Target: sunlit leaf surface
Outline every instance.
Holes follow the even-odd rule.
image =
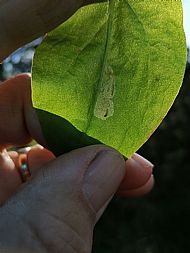
[[[145,0],[111,0],[106,2],[90,5],[82,8],[68,20],[48,35],[36,52],[33,65],[33,103],[39,117],[44,134],[50,148],[58,155],[76,148],[95,143],[103,143],[113,147],[120,151],[124,156],[129,157],[145,142],[160,123],[170,108],[179,90],[183,78],[186,60],[186,46],[183,26],[181,1]]]

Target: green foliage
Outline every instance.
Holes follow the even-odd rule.
[[[44,134],[51,150],[58,154],[72,150],[72,149],[99,142],[114,147],[128,158],[145,142],[160,123],[176,97],[182,82],[186,60],[186,47],[183,26],[181,1],[165,1],[159,0],[155,1],[131,0],[111,0],[103,3],[98,3],[83,7],[67,21],[52,32],[48,34],[36,53],[33,66],[33,103],[39,117]]]

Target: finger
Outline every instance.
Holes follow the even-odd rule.
[[[153,168],[153,164],[141,156],[137,154],[134,154],[131,159],[127,160],[126,165],[126,174],[124,179],[121,184],[119,188],[118,193],[121,191],[122,192],[124,191],[137,189],[140,187],[141,187],[146,184],[152,175]]]
[[[118,187],[125,173],[125,162],[122,156],[117,152],[109,148],[102,145],[95,145],[76,150],[59,157],[49,164],[44,170],[40,170],[36,177],[23,187],[13,198],[9,200],[8,206],[4,205],[2,213],[5,214],[1,230],[5,231],[2,236],[1,241],[8,237],[7,248],[19,248],[14,245],[15,241],[22,242],[22,248],[26,251],[36,252],[42,250],[51,248],[51,252],[91,252],[93,231],[97,218],[105,209],[105,205],[113,195]],[[18,216],[28,224],[29,230],[22,232],[23,228],[23,224],[14,226],[7,230],[7,222]],[[40,238],[35,237],[35,242],[31,236],[31,228]],[[20,228],[21,233],[17,233],[19,228]],[[29,243],[27,238],[31,239]]]
[[[20,166],[19,157],[20,156],[17,152],[13,151],[7,152],[6,150],[2,150],[4,151],[0,153],[0,205],[10,197],[12,196],[22,183],[22,180],[18,170]],[[27,160],[27,163],[29,167],[32,177],[35,175],[36,171],[40,169],[41,167],[46,165],[49,161],[54,159],[55,158],[53,154],[49,151],[47,149],[41,148],[40,149],[39,145],[30,149],[30,151],[26,154],[22,154],[23,158],[25,155],[25,160]]]
[[[11,158],[6,150],[2,150],[4,151],[0,152],[0,204],[10,197],[15,191],[19,186],[21,182],[20,178],[16,169],[15,163],[14,162]],[[18,155],[16,152],[13,152],[12,155],[16,161]]]
[[[25,145],[30,142],[32,138],[44,146],[46,145],[37,116],[33,108],[31,98],[31,80],[30,76],[26,74],[22,74],[6,81],[0,85],[0,116],[2,124],[0,124],[0,150],[6,147],[13,146],[11,145],[18,146]]]
[[[20,158],[22,155],[22,160],[26,162],[29,167],[30,173],[31,171],[31,176],[34,176],[35,172],[45,165],[50,161],[54,159],[55,159],[55,157],[52,152],[44,148],[40,145],[35,145],[35,146],[24,148],[25,150],[29,150],[25,152],[27,153],[18,154],[20,153],[14,151],[9,151],[8,154],[14,163],[16,169],[19,169],[20,167]],[[19,152],[20,152],[21,149],[19,149]],[[20,179],[19,181],[21,181]],[[19,173],[18,174],[19,176]]]
[[[22,182],[22,181],[18,172],[19,160],[19,153],[12,151],[8,153],[4,150],[1,155],[0,166],[1,170],[0,171],[0,203],[2,203],[10,197],[18,188]],[[149,170],[148,168],[144,170],[138,166],[134,166],[134,162],[130,162],[130,167],[128,164],[127,169],[128,172],[119,189],[117,194],[121,196],[130,197],[138,197],[144,195],[149,192],[152,188],[154,183],[153,175],[150,176],[151,167]],[[39,169],[48,165],[48,162],[55,159],[55,156],[48,150],[38,146],[33,147],[27,154],[28,165],[30,170],[33,178]],[[141,165],[145,166],[150,166],[148,161],[141,157],[137,155],[134,155],[133,158],[138,160],[140,160]],[[130,159],[127,163],[129,164]]]
[[[18,152],[14,151],[9,151],[8,154],[10,158],[11,158],[14,163],[18,160],[18,156],[19,156]]]
[[[20,175],[18,172],[19,162],[19,155],[16,151],[11,151],[7,153],[5,149],[1,154],[0,159],[0,204],[2,203],[14,194],[14,193],[22,183]],[[138,197],[143,195],[147,193],[152,189],[154,181],[150,174],[151,168],[143,171],[143,169],[138,166],[134,166],[134,162],[129,164],[129,160],[126,168],[127,172],[127,176],[122,182],[119,189],[117,194],[121,196],[130,197]],[[38,145],[35,146],[30,148],[31,149],[26,148],[27,152],[26,153],[26,158],[32,177],[34,177],[36,173],[41,169],[49,166],[49,162],[55,159],[55,157],[52,152]],[[141,157],[137,155],[134,155],[133,158],[139,160],[140,158],[140,162],[143,166],[147,166],[148,161]]]
[[[149,179],[145,184],[138,188],[130,190],[120,190],[118,194],[119,195],[125,197],[140,197],[150,192],[152,189],[154,185],[154,177],[152,174],[151,177]]]
[[[1,38],[0,42],[1,54],[0,56],[1,60],[7,56],[17,48],[23,45],[44,34],[58,25],[67,19],[79,8],[83,5],[95,1],[87,0],[88,1],[82,0],[37,0],[7,0],[5,1],[0,1],[0,30]]]
[[[33,177],[35,174],[40,168],[45,167],[46,164],[47,166],[47,163],[55,159],[55,157],[52,152],[44,148],[43,149],[35,148],[29,151],[27,155],[27,160],[29,168]]]

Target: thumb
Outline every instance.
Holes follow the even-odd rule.
[[[46,168],[42,168],[38,173],[34,179],[8,203],[10,209],[14,210],[14,215],[18,216],[27,223],[35,234],[40,235],[40,243],[31,243],[31,245],[26,245],[26,250],[36,250],[33,245],[41,245],[46,248],[51,244],[51,252],[70,252],[71,248],[78,252],[90,252],[92,244],[92,237],[94,225],[101,214],[102,214],[111,198],[117,190],[125,174],[125,162],[121,155],[113,149],[100,145],[95,145],[75,150],[60,157],[50,162]],[[21,241],[26,242],[25,237],[27,236],[26,231],[23,233],[16,233]],[[22,211],[20,207],[19,203],[22,203]],[[14,238],[14,236],[9,236],[9,238]]]

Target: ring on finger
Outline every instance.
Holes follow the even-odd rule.
[[[23,154],[19,154],[18,161],[18,170],[22,183],[24,183],[30,179],[31,175],[31,174],[28,164],[27,159],[27,155],[22,153]]]

